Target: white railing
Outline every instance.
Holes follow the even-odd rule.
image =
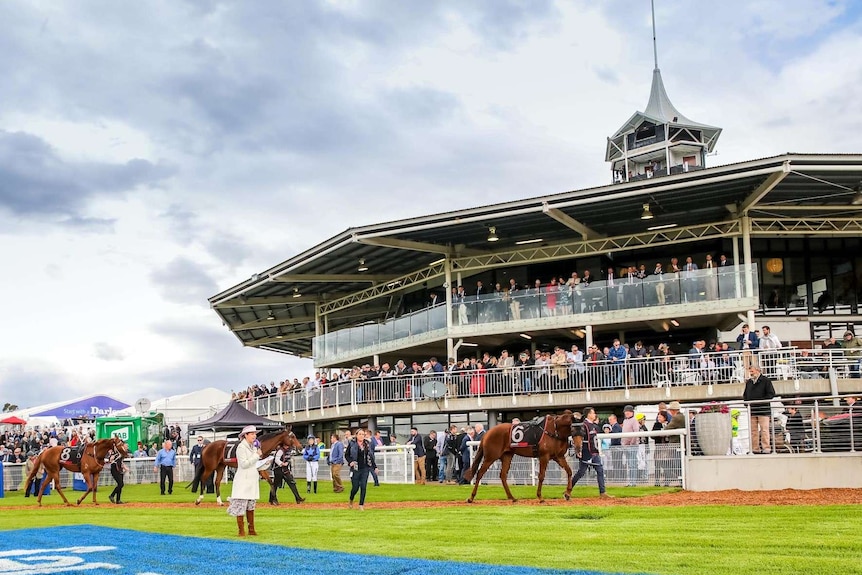
[[[606,390],[628,390],[642,388],[664,388],[667,397],[671,397],[673,387],[709,386],[743,382],[747,379],[746,368],[752,365],[759,365],[766,376],[776,380],[796,380],[801,391],[806,380],[848,377],[860,377],[860,350],[847,349],[803,350],[795,348],[779,348],[770,350],[736,351],[672,355],[615,360],[584,361],[538,366],[463,370],[435,373],[362,378],[329,383],[308,391],[300,389],[280,395],[270,395],[238,401],[259,415],[282,416],[290,413],[364,404],[429,401],[435,399],[473,398],[480,404],[483,397],[520,396],[566,392],[588,392]]]

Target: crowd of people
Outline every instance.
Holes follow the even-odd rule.
[[[797,353],[788,353],[787,347],[768,325],[753,331],[745,323],[734,342],[695,340],[687,353],[674,353],[665,342],[647,346],[641,339],[631,345],[616,338],[607,346],[591,345],[583,350],[576,344],[549,349],[521,350],[514,354],[503,348],[499,353],[485,352],[475,357],[449,360],[445,365],[434,356],[422,361],[357,365],[332,372],[318,371],[313,376],[252,386],[231,396],[253,410],[255,399],[286,396],[300,392],[312,397],[335,384],[353,382],[356,402],[421,398],[423,394],[420,383],[429,377],[445,382],[448,397],[459,397],[508,392],[527,394],[550,391],[583,389],[588,383],[591,388],[645,387],[663,384],[699,384],[743,382],[751,365],[760,365],[768,376],[807,379],[828,377],[828,370],[837,366],[847,370],[847,377],[858,378],[862,372],[862,339],[848,329],[840,341],[830,337],[823,341],[820,350],[801,350]],[[385,389],[385,382],[402,377],[400,389]]]

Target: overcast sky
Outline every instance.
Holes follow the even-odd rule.
[[[312,363],[241,346],[208,307],[207,298],[350,227],[609,183],[609,168],[603,161],[606,138],[647,102],[653,68],[649,0],[580,1],[498,0],[434,2],[375,1],[283,2],[42,2],[0,2],[0,271],[0,401],[26,406],[104,392],[130,402],[212,386],[227,390],[308,374]],[[788,152],[862,152],[862,58],[862,1],[657,0],[659,62],[670,99],[689,119],[724,128],[711,166]]]

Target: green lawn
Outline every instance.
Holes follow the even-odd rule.
[[[670,574],[749,575],[771,573],[862,573],[862,515],[860,506],[769,506],[757,507],[701,506],[691,507],[591,506],[585,498],[596,496],[595,487],[575,488],[570,505],[538,507],[533,505],[471,506],[462,503],[468,494],[468,487],[432,485],[386,485],[370,488],[366,511],[314,507],[291,504],[288,490],[280,490],[281,507],[259,504],[257,527],[261,535],[255,542],[323,549],[334,548],[351,552],[543,567]],[[131,502],[177,502],[176,508],[119,507],[107,502],[108,489],[99,491],[105,502],[97,508],[86,502],[79,508],[65,508],[56,493],[47,498],[42,509],[2,509],[9,506],[34,505],[34,500],[12,492],[0,501],[4,529],[77,524],[96,524],[151,532],[233,539],[236,523],[207,495],[208,504],[195,508],[192,494],[178,487],[173,496],[159,496],[157,485],[127,486],[124,499]],[[453,506],[440,508],[375,509],[375,501],[453,501]],[[347,502],[346,494],[333,495],[330,484],[321,482],[318,494],[309,496],[310,502]],[[653,488],[611,489],[616,495],[636,497],[668,490]],[[497,486],[481,486],[478,500],[504,499],[503,490]],[[533,487],[514,487],[515,496],[526,500],[535,496]],[[562,487],[546,488],[547,498],[561,498]]]

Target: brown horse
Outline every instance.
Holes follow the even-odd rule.
[[[105,460],[109,453],[113,451],[120,457],[125,458],[130,456],[129,452],[124,441],[117,437],[103,439],[85,445],[79,463],[71,462],[70,457],[78,448],[58,446],[44,450],[39,456],[27,478],[25,493],[29,491],[36,476],[42,465],[47,473],[38,494],[38,504],[41,505],[42,496],[48,485],[53,480],[55,488],[67,506],[71,505],[64,494],[60,484],[60,470],[65,469],[70,472],[79,472],[83,474],[88,489],[81,498],[76,501],[79,506],[92,491],[94,504],[98,505],[97,497],[98,477],[105,464]]]
[[[226,467],[237,468],[236,459],[224,460],[225,449],[229,442],[225,440],[218,440],[210,443],[203,448],[201,455],[201,464],[197,469],[193,482],[200,482],[200,493],[195,502],[197,506],[203,501],[205,490],[205,484],[211,474],[215,472],[216,476],[214,481],[218,505],[223,505],[220,493],[220,485]],[[283,443],[296,449],[301,450],[303,446],[292,431],[292,426],[288,425],[284,430],[268,433],[259,437],[260,449],[264,456],[268,455]],[[267,469],[262,469],[258,471],[265,480],[270,481]],[[235,440],[230,444],[236,444]]]
[[[567,410],[560,415],[548,415],[545,419],[537,445],[528,445],[519,441],[524,428],[522,423],[514,426],[510,423],[498,424],[486,432],[482,438],[475,458],[471,468],[466,471],[464,476],[468,481],[475,475],[475,480],[472,492],[466,502],[473,503],[480,481],[490,466],[497,460],[501,461],[500,479],[509,500],[516,501],[509,488],[507,478],[513,456],[518,455],[539,459],[539,472],[537,498],[543,503],[542,488],[548,463],[552,459],[567,473],[567,486],[564,497],[567,501],[571,498],[572,484],[572,471],[565,458],[569,445],[569,438],[572,436],[576,452],[580,451],[583,438],[582,424],[571,411]]]

